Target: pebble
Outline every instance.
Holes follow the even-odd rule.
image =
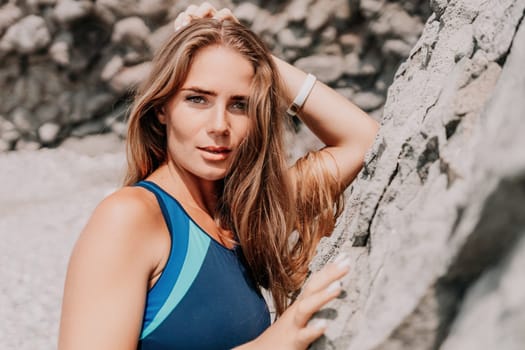
[[[48,144],[53,142],[56,141],[58,135],[60,130],[60,125],[56,124],[56,123],[49,122],[44,124],[38,129],[38,134],[40,141],[44,144]]]

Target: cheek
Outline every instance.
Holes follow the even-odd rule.
[[[255,126],[255,124],[253,120],[249,119],[247,119],[244,123],[242,130],[242,139],[244,140],[253,130]]]
[[[191,140],[195,138],[201,128],[196,124],[191,122],[191,119],[185,118],[180,118],[178,119],[172,118],[167,126],[169,129],[169,133],[171,137],[178,141],[182,142]]]

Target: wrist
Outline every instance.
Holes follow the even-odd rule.
[[[317,80],[315,76],[309,73],[306,77],[300,89],[296,96],[287,110],[287,114],[291,117],[295,117],[302,108],[308,97],[313,89],[315,84]]]

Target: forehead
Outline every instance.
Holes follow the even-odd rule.
[[[254,74],[254,68],[252,64],[249,60],[233,49],[218,45],[213,45],[201,49],[196,53],[189,71],[186,80],[183,84],[183,88],[192,87],[198,87],[207,90],[238,95],[248,94]]]

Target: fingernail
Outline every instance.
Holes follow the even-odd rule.
[[[318,329],[322,329],[326,328],[327,324],[327,321],[324,319],[316,319],[311,322],[311,327]]]
[[[342,282],[339,280],[332,282],[326,289],[327,293],[330,294],[336,291],[341,290],[342,286]]]
[[[179,31],[181,28],[180,24],[179,26],[177,26],[175,27],[175,31]]]
[[[189,24],[190,23],[189,19],[185,18],[182,22],[182,25],[181,26],[183,27]]]

